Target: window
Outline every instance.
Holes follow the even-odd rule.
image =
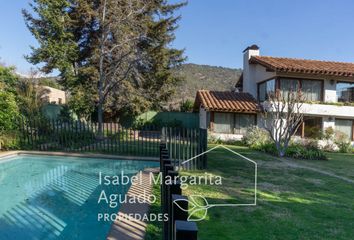
[[[270,95],[271,96],[274,95],[275,91],[275,81],[276,80],[272,79],[259,84],[258,86],[258,90],[259,96],[258,95],[259,101],[264,101],[268,99]]]
[[[350,83],[338,82],[336,86],[336,91],[338,102],[353,102],[354,100],[354,83]]]
[[[291,92],[297,92],[300,88],[300,83],[298,79],[280,79],[280,90],[281,96],[283,96],[286,100],[287,98]]]
[[[322,82],[317,80],[301,80],[301,90],[304,95],[304,97],[306,101],[321,101],[322,99]]]
[[[321,101],[322,99],[322,81],[318,80],[295,79],[289,79],[284,78],[280,79],[280,91],[282,95],[286,98],[291,90],[293,92],[301,90],[303,94],[306,101]]]
[[[244,135],[247,131],[247,128],[251,126],[255,125],[255,115],[243,114],[235,114],[235,122],[234,133],[240,134]]]
[[[58,98],[58,104],[60,104],[61,106],[62,102],[62,98]]]
[[[353,138],[353,120],[337,119],[335,121],[335,130],[338,131],[342,132],[342,133],[346,134],[346,135],[351,141]]]
[[[219,133],[231,133],[231,131],[233,127],[234,118],[233,113],[215,113],[214,116],[214,132]]]
[[[299,127],[297,132],[296,135],[307,138],[317,139],[321,138],[322,132],[322,118],[320,117],[314,117],[304,116],[304,117],[303,121]]]
[[[256,121],[256,115],[250,114],[227,113],[222,113],[216,112],[214,114],[214,127],[213,131],[217,133],[241,134],[245,134],[247,130],[248,127],[255,125]]]

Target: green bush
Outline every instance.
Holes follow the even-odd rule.
[[[147,121],[140,119],[135,120],[132,126],[134,128],[138,129],[149,128],[160,129],[164,127],[183,127],[183,125],[182,121],[177,120],[167,121],[169,122],[164,122],[160,119],[156,119],[154,118]]]
[[[297,159],[316,160],[325,160],[327,159],[323,151],[318,148],[318,147],[311,144],[306,145],[296,144],[292,144],[287,148],[286,152],[286,156],[289,157]]]
[[[340,152],[345,153],[347,153],[352,152],[352,148],[351,143],[348,136],[344,133],[339,131],[335,131],[334,136],[334,141],[338,147]]]
[[[12,130],[16,128],[16,119],[18,118],[19,114],[19,109],[18,109],[14,94],[10,92],[6,92],[0,89],[0,131],[3,131]]]
[[[187,100],[182,102],[180,106],[180,111],[183,112],[191,112],[193,111],[194,103],[192,100],[188,99]]]
[[[242,139],[243,143],[248,146],[255,149],[262,148],[263,145],[267,144],[270,140],[269,134],[267,131],[256,126],[255,126],[247,129],[246,133]]]
[[[18,131],[4,131],[0,132],[0,151],[3,150],[15,150],[20,149],[19,135]]]
[[[307,140],[300,143],[291,143],[288,147],[286,151],[285,156],[290,158],[312,160],[325,160],[326,157],[323,151],[318,148],[317,141],[313,140]],[[251,148],[255,150],[260,151],[276,156],[278,156],[278,152],[274,142],[270,141],[269,136],[264,133],[261,129],[253,128],[249,130],[244,139],[244,143]]]

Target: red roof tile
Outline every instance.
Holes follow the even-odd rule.
[[[335,62],[329,61],[309,60],[301,59],[285,58],[262,56],[252,56],[249,63],[256,63],[260,64],[269,69],[273,70],[277,72],[294,73],[300,73],[322,75],[333,76],[350,77],[354,77],[354,63]]]
[[[196,95],[195,108],[199,108],[200,104],[204,108],[209,111],[230,112],[239,112],[252,113],[256,113],[258,109],[258,105],[256,101],[251,94],[247,93],[240,93],[229,91],[219,91],[199,90]]]

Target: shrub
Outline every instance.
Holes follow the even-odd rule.
[[[19,135],[20,134],[16,131],[3,131],[1,132],[0,133],[0,151],[3,150],[16,150],[20,148]]]
[[[340,152],[344,153],[348,153],[352,151],[351,143],[347,135],[344,133],[340,131],[335,131],[334,137],[334,141],[338,147]]]
[[[327,127],[325,130],[323,135],[324,139],[329,140],[333,138],[334,134],[334,129],[331,127]]]
[[[317,143],[316,141],[312,140],[305,140],[307,141],[298,142],[294,143],[294,142],[289,145],[284,156],[297,159],[316,160],[325,160],[327,159],[324,153],[321,149],[318,148]],[[274,143],[269,141],[257,145],[253,145],[252,149],[264,152],[273,155],[277,156],[278,152]]]
[[[191,112],[193,111],[194,103],[192,100],[188,99],[187,100],[182,102],[180,106],[180,111],[183,112]]]
[[[3,91],[0,88],[0,131],[3,131],[12,130],[16,128],[16,119],[19,115],[19,110],[16,102],[15,97],[12,93]]]
[[[133,122],[132,127],[133,128],[139,129],[148,128],[150,127],[160,129],[163,127],[174,127],[178,128],[179,127],[183,127],[183,122],[175,119],[167,122],[164,122],[160,119],[153,118],[147,121],[142,119],[138,119]]]
[[[327,159],[323,151],[318,148],[312,141],[311,143],[307,145],[297,144],[292,144],[287,148],[286,152],[286,156],[289,157],[297,159],[316,160],[325,160]]]
[[[242,139],[243,143],[248,146],[254,149],[262,148],[263,145],[268,143],[270,140],[269,134],[267,131],[256,126],[255,126],[247,129],[246,133]]]

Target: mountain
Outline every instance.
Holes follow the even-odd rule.
[[[225,91],[234,89],[234,87],[240,76],[242,72],[242,69],[237,69],[214,66],[205,65],[201,65],[189,63],[190,64],[184,64],[176,70],[177,74],[183,77],[184,79],[177,88],[175,95],[170,102],[170,106],[177,104],[182,101],[188,99],[192,99],[194,100],[197,90],[203,89],[208,90],[214,90]]]

